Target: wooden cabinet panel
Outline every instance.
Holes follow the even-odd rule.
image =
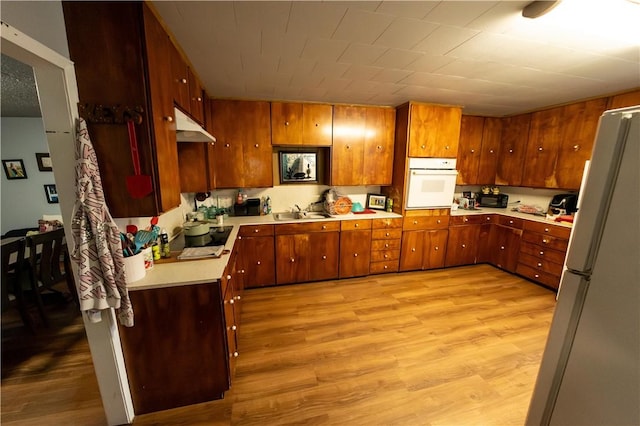
[[[486,117],[484,123],[481,152],[477,178],[475,183],[481,185],[490,184],[494,184],[497,170],[498,160],[500,149],[502,130],[502,119]]]
[[[526,220],[524,222],[523,229],[537,233],[554,236],[563,239],[569,239],[571,231],[571,228],[540,222]]]
[[[489,246],[492,253],[491,259],[491,263],[498,267],[506,270],[510,272],[515,272],[519,258],[519,250],[522,230],[499,225],[492,225],[492,232],[495,236],[492,235],[491,242],[496,241]]]
[[[559,107],[532,113],[529,135],[525,157],[522,185],[526,186],[542,188],[558,188],[555,172],[558,150],[563,137],[563,108]]]
[[[178,145],[178,152],[180,187],[181,192],[185,193],[192,192],[208,192],[211,188],[210,183],[208,159],[208,144],[197,142],[180,142]]]
[[[640,89],[620,94],[608,98],[607,109],[614,109],[633,106],[640,105]]]
[[[293,234],[289,235],[278,235],[275,237],[276,251],[276,280],[277,284],[283,284],[304,282],[309,280],[310,257],[310,238],[309,234]]]
[[[417,230],[413,231],[403,231],[399,269],[401,271],[421,270],[423,266],[425,231],[421,230]]]
[[[215,180],[215,188],[270,187],[273,183],[272,156],[270,124],[270,107],[269,102],[212,100],[211,107],[212,127],[218,141],[213,146],[209,145],[210,163]]]
[[[495,217],[497,215],[489,214],[474,214],[470,215],[450,216],[449,223],[450,226],[463,225],[484,224],[488,224],[492,223],[496,220]]]
[[[292,234],[314,232],[322,232],[339,231],[341,225],[340,221],[320,221],[316,222],[292,223],[280,224],[276,225],[274,231],[276,235]]]
[[[365,107],[366,111],[365,114],[366,118],[364,148],[364,158],[361,185],[389,185],[392,180],[393,166],[394,144],[395,112],[394,108],[372,107]]]
[[[238,235],[241,237],[270,236],[274,235],[274,225],[244,225],[240,227]]]
[[[171,91],[174,101],[181,109],[187,113],[190,113],[191,104],[190,101],[189,80],[188,67],[177,47],[172,43],[170,43],[169,58],[171,73]]]
[[[175,177],[179,174],[175,126],[167,120],[173,117],[173,100],[170,87],[171,75],[167,60],[170,44],[168,36],[146,4],[131,2],[67,2],[63,7],[70,57],[74,63],[80,104],[115,106],[119,105],[136,106],[142,108],[143,123],[135,126],[142,175],[151,175],[153,191],[150,195],[140,198],[133,198],[126,189],[126,178],[134,174],[126,125],[87,123],[98,161],[106,200],[114,217],[156,216],[180,205],[180,181]]]
[[[377,250],[391,250],[400,249],[400,245],[402,234],[399,230],[393,237],[385,237],[384,239],[376,238],[376,235],[372,235],[372,251]],[[377,231],[373,231],[374,233]]]
[[[500,215],[496,215],[496,223],[503,226],[506,226],[518,229],[523,229],[524,224],[525,220],[519,218],[511,217]]]
[[[524,166],[531,119],[531,114],[523,114],[502,119],[502,126],[500,148],[497,165],[495,184],[499,185],[518,186],[522,185],[522,177]]]
[[[516,273],[528,278],[534,281],[538,282],[555,289],[558,289],[560,280],[558,276],[538,270],[523,263],[519,262],[516,269]]]
[[[202,86],[200,81],[191,68],[188,68],[188,77],[190,114],[193,119],[201,125],[205,123],[204,116],[204,96]]]
[[[456,185],[469,185],[476,184],[480,162],[480,158],[482,146],[482,139],[485,120],[485,117],[463,115],[461,120],[460,135],[457,160],[457,167],[458,173],[456,181]]]
[[[566,250],[568,246],[568,240],[561,238],[536,233],[525,230],[522,237],[523,241],[531,242],[542,247],[547,247],[552,249],[561,250]]]
[[[220,283],[210,283],[130,292],[130,297],[135,309],[135,328],[120,327],[120,335],[130,388],[136,415],[222,398],[223,394],[229,387],[229,377],[224,314]],[[180,345],[166,336],[180,336]]]
[[[410,217],[405,217],[403,223],[403,230],[437,229],[447,228],[449,224],[449,216],[414,216]]]
[[[371,229],[372,223],[371,219],[361,219],[357,220],[344,220],[340,222],[340,227],[341,231]]]
[[[333,109],[333,145],[331,157],[331,172],[333,185],[389,185],[392,179],[394,140],[395,111],[391,108],[335,105]]]
[[[302,144],[310,146],[331,146],[333,131],[332,126],[333,116],[333,106],[325,104],[310,104],[304,103],[302,110]]]
[[[240,240],[241,248],[241,262],[242,268],[245,272],[245,287],[251,288],[267,286],[275,284],[275,243],[273,235],[269,236],[252,236],[244,237]]]
[[[271,102],[272,145],[295,145],[318,146],[332,146],[332,120],[333,106],[326,104]]]
[[[372,219],[372,229],[377,229],[398,228],[402,228],[403,218],[388,218],[384,219]]]
[[[523,241],[520,245],[520,253],[524,253],[537,258],[544,259],[551,262],[559,264],[563,264],[566,256],[566,252],[562,250],[555,250],[550,248],[542,247],[536,244],[527,241]]]
[[[338,278],[339,266],[340,232],[315,232],[309,234],[310,250],[309,261],[310,259],[309,281],[328,280]]]
[[[332,185],[340,186],[347,185],[359,185],[362,179],[362,173],[364,169],[364,156],[366,121],[366,111],[363,107],[335,105],[334,109],[333,126],[334,130],[333,141],[333,145],[331,157],[331,179]]]
[[[579,189],[586,160],[590,159],[600,117],[606,108],[607,98],[600,98],[589,101],[570,104],[563,108],[563,135],[558,148],[558,154],[555,169],[557,187],[565,189]]]
[[[361,230],[359,231],[344,231],[340,233],[340,254],[339,277],[344,278],[367,275],[369,271],[371,244],[371,230]]]
[[[447,251],[445,261],[445,266],[447,267],[470,264],[475,264],[478,247],[478,240],[481,225],[468,225],[466,226],[458,226],[450,227],[449,230],[447,245]]]
[[[410,106],[409,135],[409,157],[431,157],[456,158],[460,134],[461,116],[461,109],[457,107],[452,107],[417,103],[411,102]]]
[[[445,266],[445,258],[447,250],[448,238],[448,230],[444,229],[445,230],[437,230],[425,231],[425,236],[423,248],[423,269],[428,269],[441,268]]]
[[[297,103],[271,102],[271,131],[272,145],[302,145],[302,103]]]

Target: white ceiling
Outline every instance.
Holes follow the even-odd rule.
[[[563,23],[555,27],[542,21],[573,0],[567,0],[543,18],[533,20],[521,17],[521,11],[530,1],[237,1],[161,1],[152,2],[189,59],[210,97],[223,98],[312,101],[396,106],[409,100],[461,105],[465,114],[502,116],[640,87],[640,13],[633,26],[632,39],[615,40],[609,31],[605,36],[591,32],[610,21],[622,28],[621,19],[630,14],[617,12],[612,17],[602,13],[585,29],[573,29]],[[623,2],[640,11],[640,6],[628,0],[576,0],[583,3],[602,3],[609,11],[613,2]],[[571,22],[580,21],[574,14]]]

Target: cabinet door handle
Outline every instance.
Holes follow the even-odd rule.
[[[544,151],[543,150],[543,147],[539,147],[538,150],[540,152]]]
[[[287,126],[289,126],[289,122],[287,121],[285,121],[284,125]]]
[[[573,147],[574,151],[578,151],[580,148],[580,146],[578,145],[574,145]]]
[[[548,242],[548,240],[544,239],[541,241],[545,244],[549,243]]]
[[[225,143],[224,147],[227,148],[231,147],[230,146],[230,144],[229,143]]]
[[[489,151],[492,155],[494,152],[494,150],[492,149]]]
[[[354,253],[354,257],[358,257],[358,253]]]
[[[326,260],[327,258],[326,254],[325,256],[324,254],[322,257],[323,260]]]
[[[464,244],[461,245],[462,248],[466,248],[466,245]]]
[[[359,228],[359,224],[357,223],[353,226],[357,228],[358,226]]]
[[[257,265],[261,265],[261,261],[257,261]]]
[[[389,257],[386,253],[384,256],[385,260],[386,259]]]
[[[230,328],[231,330],[236,331],[237,329],[236,325],[232,325]]]
[[[509,153],[513,153],[513,149],[509,149]]]
[[[165,119],[167,122],[171,122],[170,123],[174,121],[173,117],[171,116],[166,116]]]
[[[382,148],[381,144],[380,146],[379,144],[377,147],[378,150],[381,150]]]
[[[414,252],[416,251],[416,248],[412,248],[411,251]]]
[[[470,152],[472,153],[475,153],[475,150],[473,149],[472,148]]]
[[[232,277],[231,275],[227,275],[226,277],[229,281]]]
[[[503,246],[500,247],[501,250],[505,250],[505,247]]]
[[[232,356],[234,357],[238,357],[239,355],[240,354],[236,351],[237,352],[233,352]]]
[[[317,123],[315,123],[315,127],[319,127],[319,124]]]
[[[537,263],[537,265],[538,267],[542,267],[542,263],[538,262],[540,263]]]
[[[386,265],[383,266],[384,269],[388,269],[388,266]]]
[[[544,251],[540,251],[539,253],[541,257],[542,256],[544,255]]]
[[[229,304],[234,304],[235,302],[235,300],[234,299],[230,299],[229,302]]]
[[[187,84],[187,79],[185,78],[183,78],[179,81],[183,84]]]
[[[234,298],[237,300],[241,300],[241,296],[239,295]]]
[[[388,232],[384,235],[388,237],[389,235],[390,237],[390,233]]]
[[[291,258],[290,261],[291,263],[295,263],[295,259],[293,258]]]
[[[258,229],[254,229],[254,233],[258,233],[260,231]]]
[[[389,244],[387,243],[385,243],[384,247],[387,248],[389,248]]]
[[[421,145],[421,149],[425,149],[427,147],[425,145]]]
[[[445,150],[449,150],[451,148],[449,146],[445,146]]]
[[[255,146],[254,144],[255,148],[259,148],[259,144],[255,144]]]
[[[437,247],[436,245],[434,248],[435,251],[438,251],[439,249],[438,245]]]

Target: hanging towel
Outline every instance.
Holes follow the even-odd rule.
[[[79,279],[78,288],[80,307],[92,322],[101,322],[101,310],[115,308],[120,324],[131,328],[134,323],[133,311],[126,286],[124,263],[119,231],[111,216],[105,201],[96,154],[89,137],[85,120],[80,118],[77,125],[76,146],[76,200],[72,217],[72,228],[74,243],[72,258],[77,263]]]

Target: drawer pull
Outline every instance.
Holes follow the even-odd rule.
[[[354,257],[358,257],[358,253],[354,253]]]
[[[417,225],[418,223],[417,219],[416,221],[415,219],[413,222],[414,225]]]
[[[461,245],[462,248],[466,248],[466,245],[464,244]]]
[[[510,219],[509,224],[513,224],[514,223],[512,219],[511,221]]]
[[[389,244],[387,242],[384,246],[385,248],[389,248]]]
[[[227,280],[229,280],[233,277],[230,275],[228,275],[226,276]]]
[[[324,254],[322,257],[323,260],[326,260],[327,258],[326,254],[325,256]]]
[[[355,228],[359,227],[359,225],[357,222],[354,226]]]
[[[535,274],[534,276],[535,278],[539,278],[540,277],[539,274]]]
[[[388,266],[386,265],[383,266],[384,269],[388,269]]]
[[[254,233],[258,233],[260,231],[258,229],[254,229]]]
[[[544,239],[543,238],[542,243],[547,244],[549,241],[550,240]]]
[[[545,228],[544,231],[545,232],[549,232],[549,228]]]
[[[542,267],[542,263],[538,262],[537,265],[538,267]]]
[[[389,257],[386,253],[384,256],[385,260],[386,259]]]
[[[236,351],[237,352],[233,352],[232,356],[234,357],[238,357],[239,355],[240,354]]]
[[[257,265],[261,265],[261,261],[257,261]]]
[[[541,257],[542,256],[544,255],[544,251],[540,251],[539,253]]]
[[[468,218],[464,218],[463,220],[464,222],[468,222],[470,220]]]
[[[439,224],[441,223],[441,220],[439,219],[437,219],[436,223]]]
[[[486,217],[486,220],[489,221],[491,220],[491,217],[487,216],[489,217]]]
[[[294,258],[290,258],[290,262],[293,263],[295,263],[295,259]]]
[[[503,246],[500,247],[501,250],[505,250],[505,247]]]
[[[412,248],[411,251],[414,252],[416,251],[416,248]]]
[[[231,326],[231,330],[236,331],[237,329],[236,325],[232,325],[234,326]]]
[[[238,240],[241,240],[242,238],[242,236],[238,236]]]
[[[322,225],[322,228],[320,229],[326,230],[327,229],[326,225]]]
[[[436,245],[434,248],[435,251],[438,251],[439,249],[438,245],[437,247]]]
[[[235,302],[235,301],[233,298],[229,300],[229,304],[234,304]]]
[[[384,235],[388,237],[390,236],[390,233],[388,232]]]

